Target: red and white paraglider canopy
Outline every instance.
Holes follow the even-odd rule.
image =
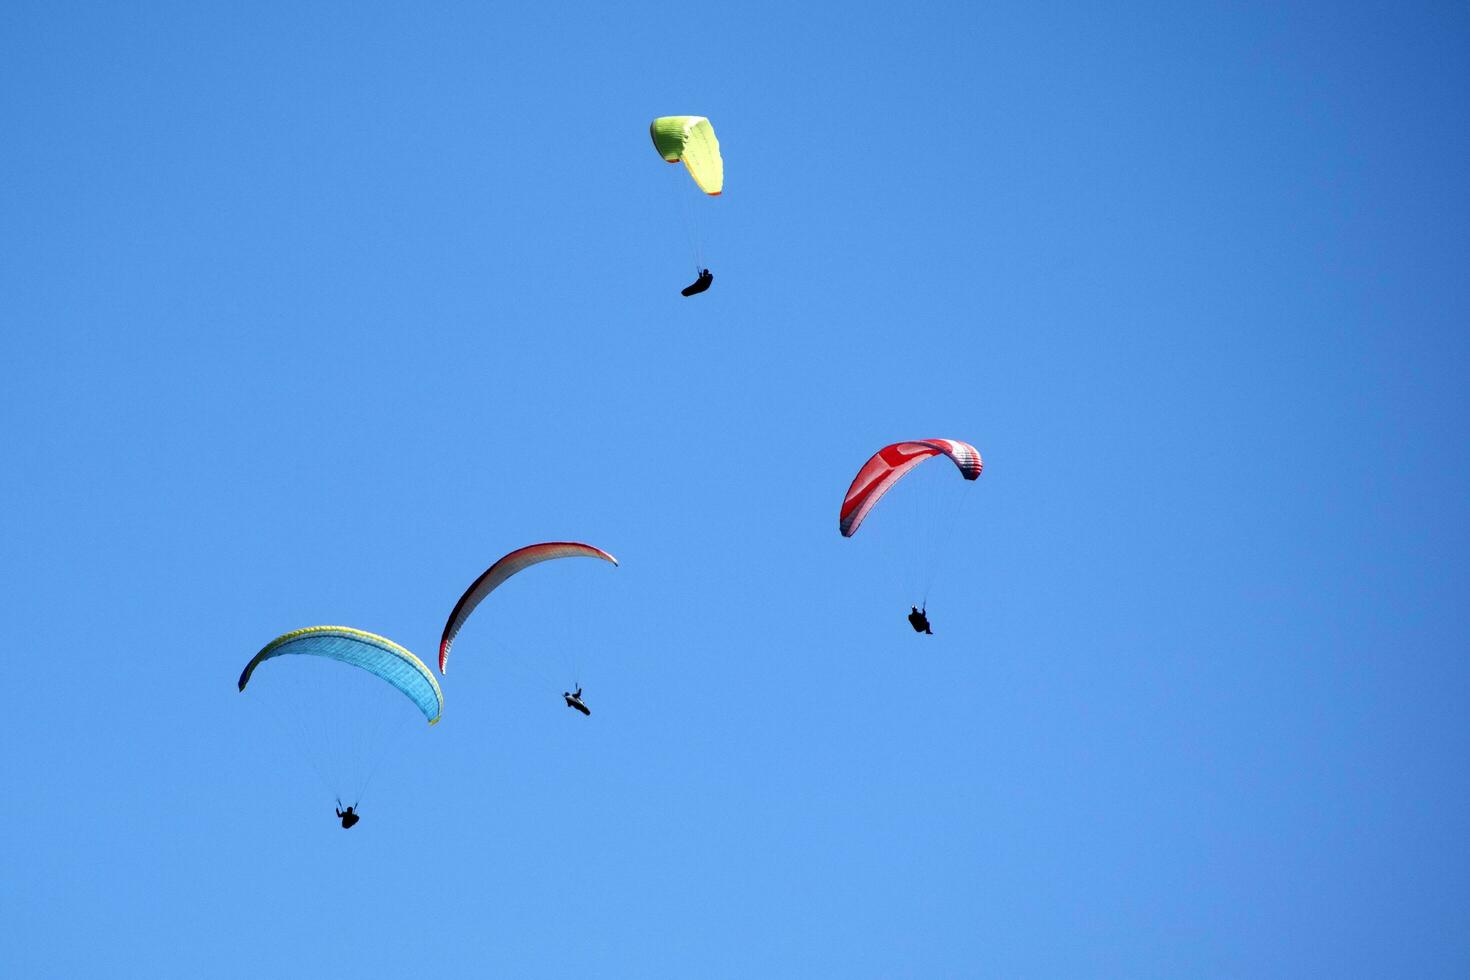
[[[942,438],[894,443],[878,451],[861,468],[848,489],[840,511],[840,532],[845,537],[852,536],[881,497],[915,466],[935,456],[946,455],[952,460],[966,480],[976,480],[983,470],[983,462],[976,447],[961,441]]]

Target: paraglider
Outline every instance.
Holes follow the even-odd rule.
[[[449,616],[440,639],[440,673],[447,671],[447,658],[456,637],[476,607],[496,589],[518,572],[533,565],[560,558],[594,558],[617,566],[618,562],[612,555],[593,546],[576,542],[550,542],[523,547],[511,552],[494,563],[462,595]],[[582,700],[582,688],[578,685],[575,692],[563,691],[567,706],[590,716],[590,710]],[[576,649],[575,645],[565,644],[562,651],[565,655]],[[568,656],[568,671],[576,671],[572,656]]]
[[[371,780],[391,748],[405,743],[404,724],[413,717],[399,696],[406,697],[432,726],[441,719],[443,695],[429,668],[408,650],[381,636],[344,626],[317,626],[285,633],[264,646],[246,665],[236,684],[242,693],[252,683],[263,690],[256,697],[271,709],[294,745],[307,759],[329,793],[337,794],[336,816],[346,830],[360,820],[358,808]],[[278,663],[289,657],[290,665],[266,667],[267,680],[254,680],[262,665]],[[343,810],[343,796],[354,802]]]
[[[895,443],[882,448],[865,462],[851,483],[844,497],[839,516],[839,531],[843,537],[852,537],[883,496],[916,467],[927,460],[939,456],[947,456],[954,464],[965,481],[976,481],[983,469],[983,460],[974,446],[957,440],[929,439]],[[907,618],[915,632],[932,635],[926,609],[914,604]],[[934,528],[916,528],[916,532],[933,535]],[[926,581],[924,588],[926,599],[928,590]]]
[[[713,197],[722,194],[724,176],[723,161],[718,140],[708,119],[702,116],[681,115],[657,117],[650,125],[650,136],[657,152],[668,163],[683,163],[689,175],[704,194]],[[714,279],[702,262],[702,248],[698,233],[691,227],[690,231],[698,275],[695,282],[681,291],[682,296],[689,297],[706,291]],[[696,215],[686,214],[686,220],[693,225]]]

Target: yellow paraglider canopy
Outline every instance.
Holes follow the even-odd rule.
[[[650,134],[656,149],[665,161],[672,163],[683,162],[691,176],[703,192],[714,197],[720,195],[723,188],[723,164],[718,140],[707,117],[683,115],[659,117],[651,123]]]

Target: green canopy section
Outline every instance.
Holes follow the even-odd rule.
[[[711,196],[721,195],[723,187],[723,163],[718,140],[707,117],[685,115],[658,117],[650,124],[650,134],[655,147],[664,160],[671,163],[683,162],[691,176],[702,191]]]

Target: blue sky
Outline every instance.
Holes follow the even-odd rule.
[[[13,668],[1,729],[0,973],[17,976],[503,975],[508,976],[1464,976],[1470,966],[1467,608],[1468,14],[1453,4],[806,5],[152,4],[10,3],[0,10],[0,547],[0,602]],[[350,834],[256,690],[235,692],[240,666],[275,634],[324,622],[371,629],[431,658],[447,610],[474,575],[511,547],[560,537],[588,540],[618,555],[622,568],[534,569],[458,641],[441,725],[407,724]],[[932,435],[970,440],[986,457],[931,594],[936,637],[913,636],[878,547],[837,536],[840,495],[867,454],[888,441]],[[727,191],[701,218],[715,288],[692,301],[676,295],[693,274],[671,184],[646,135],[655,114],[709,115],[725,148]],[[548,635],[572,636],[594,716],[576,717],[535,673]]]

